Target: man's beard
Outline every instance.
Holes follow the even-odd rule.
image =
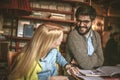
[[[87,27],[76,26],[76,29],[80,35],[85,35],[86,34],[90,31],[91,27],[91,25],[89,28]],[[85,32],[81,32],[80,29],[82,28],[86,28],[86,31]]]

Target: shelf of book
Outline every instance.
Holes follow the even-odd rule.
[[[14,41],[30,41],[31,38],[25,37],[19,37],[13,36],[11,39],[11,36],[9,36],[5,35],[5,36],[7,40],[12,39]]]
[[[54,0],[56,3],[57,2],[59,2],[70,3],[74,4],[72,3],[76,4],[74,3],[78,4],[76,3],[82,3],[83,2],[87,4],[91,3],[90,2],[90,0]],[[31,2],[38,1],[36,0],[31,0]],[[50,2],[51,1],[53,1],[53,0],[45,0]]]
[[[16,19],[13,19],[13,26],[11,26],[12,21],[10,19],[12,18],[6,17],[6,20],[3,27],[5,28],[3,29],[6,29],[7,34],[4,34],[7,36],[5,36],[7,40],[11,41],[11,45],[11,46],[10,47],[14,49],[16,50],[14,51],[18,51],[19,48],[21,48],[20,45],[21,42],[26,42],[30,41],[31,38],[25,37],[24,36],[24,24],[26,24],[33,25],[35,30],[36,28],[37,30],[38,25],[39,25],[45,22],[52,22],[62,24],[65,29],[64,33],[65,35],[64,39],[62,43],[65,44],[66,38],[68,33],[74,28],[74,24],[76,24],[74,15],[75,13],[76,8],[78,4],[83,3],[89,2],[89,0],[86,0],[85,2],[82,0],[38,0],[40,1],[36,0],[30,0],[30,2],[32,10],[32,14],[27,16],[19,16],[14,18]],[[12,31],[11,33],[8,29],[12,30]],[[9,35],[14,34],[11,36]],[[12,46],[13,45],[14,43],[14,46]]]
[[[13,36],[13,37],[6,35],[4,35],[6,40],[8,41],[12,40],[12,45],[9,46],[10,50],[15,50],[13,51],[18,52],[26,43],[30,41],[31,38],[25,37],[19,37]]]
[[[55,10],[49,9],[37,8],[32,8],[33,11],[39,11],[48,12],[57,13],[70,15],[74,15],[74,13],[70,11],[65,11]]]
[[[46,21],[55,22],[66,23],[75,24],[75,21],[71,20],[67,20],[57,19],[43,18],[40,18],[36,16],[37,17],[29,16],[23,16],[18,18],[25,19],[32,19],[33,21],[33,19],[37,20]]]

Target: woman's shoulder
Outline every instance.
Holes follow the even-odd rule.
[[[58,52],[58,49],[57,48],[53,48],[49,51],[52,52]]]

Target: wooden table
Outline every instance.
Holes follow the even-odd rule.
[[[120,76],[116,77],[100,77],[103,78],[105,80],[120,80]],[[77,76],[72,74],[72,78],[73,77],[77,80],[85,80],[80,78],[81,77],[77,77]]]

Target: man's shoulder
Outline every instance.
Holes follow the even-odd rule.
[[[73,35],[77,34],[77,30],[76,29],[72,29],[74,30],[70,31],[69,35]]]
[[[96,36],[100,36],[100,34],[96,31],[93,30],[93,34]]]

